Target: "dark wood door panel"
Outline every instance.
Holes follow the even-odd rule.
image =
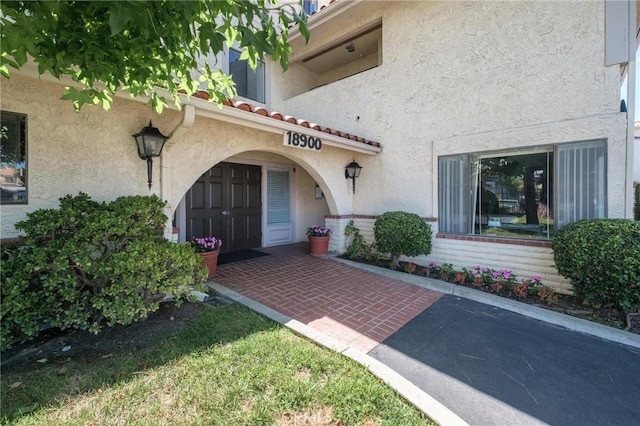
[[[231,183],[229,204],[229,208],[233,210],[234,209],[241,209],[245,207],[244,188],[244,184],[241,182],[235,182]]]
[[[248,240],[255,242],[256,241],[261,242],[261,217],[258,215],[251,215],[247,217],[247,221],[246,223]]]
[[[214,209],[219,209],[218,213],[224,210],[225,204],[225,192],[223,186],[223,182],[210,182],[208,187],[209,195],[209,208]]]
[[[220,237],[223,241],[222,252],[232,251],[261,246],[261,167],[223,162],[215,166],[201,176],[187,193],[187,239],[197,236],[213,236]]]
[[[207,235],[205,218],[189,218],[187,221],[187,234],[186,236],[187,240],[191,240],[193,237]]]
[[[251,183],[247,185],[247,196],[246,207],[252,209],[256,209],[261,210],[261,189],[259,181],[258,183]]]
[[[205,188],[205,182],[195,182],[188,194],[188,206],[191,210],[200,209],[204,209],[206,205]]]

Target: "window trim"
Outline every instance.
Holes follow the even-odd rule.
[[[255,99],[251,98],[247,96],[243,96],[237,93],[236,97],[241,100],[244,100],[251,103],[257,103],[261,105],[267,105],[268,93],[267,80],[268,82],[268,72],[267,61],[262,60],[258,59],[258,63],[262,65],[263,73],[262,90],[263,100]],[[229,47],[227,50],[227,71],[229,75],[232,75],[231,68],[231,51],[236,52],[239,56],[242,55],[242,50],[238,47]],[[256,74],[259,67],[255,70],[252,70],[248,62],[249,61],[238,59],[238,61],[244,62],[247,70],[250,70]],[[236,84],[237,87],[237,81]]]
[[[13,205],[20,206],[29,205],[29,162],[28,121],[28,115],[23,113],[18,112],[1,110],[0,115],[10,115],[15,116],[24,120],[23,124],[24,128],[23,130],[24,144],[24,162],[25,194],[24,201],[16,202],[2,202],[0,199],[0,205],[4,207]]]
[[[604,169],[601,177],[604,190],[603,196],[604,204],[601,217],[608,217],[608,174],[609,170],[608,157],[609,144],[606,138],[589,139],[551,144],[545,144],[528,147],[480,151],[441,155],[436,156],[437,165],[436,174],[438,181],[436,185],[438,205],[438,222],[442,224],[442,197],[442,185],[440,181],[442,164],[441,160],[445,158],[466,157],[467,168],[466,175],[469,192],[465,205],[467,218],[466,233],[447,231],[438,230],[438,235],[442,238],[493,242],[512,241],[524,245],[527,241],[550,242],[552,238],[542,238],[532,237],[528,238],[505,236],[498,236],[473,233],[472,223],[474,219],[475,211],[471,194],[473,190],[473,179],[478,173],[473,170],[475,161],[485,158],[504,157],[551,152],[554,157],[553,166],[554,180],[552,184],[553,196],[553,214],[555,219],[559,208],[558,198],[560,193],[558,189],[560,172],[559,173],[560,162],[558,158],[559,148],[573,145],[602,144],[604,160]],[[557,231],[559,229],[557,220],[554,220],[553,230]]]

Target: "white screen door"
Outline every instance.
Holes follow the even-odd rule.
[[[266,223],[266,238],[265,245],[269,246],[274,245],[290,243],[293,241],[293,230],[291,214],[291,187],[290,170],[270,168],[267,171],[267,198],[266,202],[267,208],[266,214],[267,218]]]

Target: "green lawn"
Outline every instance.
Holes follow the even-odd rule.
[[[151,346],[128,353],[116,353],[84,359],[79,357],[43,364],[35,363],[33,367],[22,371],[3,371],[1,379],[2,418],[4,424],[27,425],[244,425],[278,424],[395,425],[433,424],[430,420],[361,366],[345,357],[314,344],[272,321],[243,307],[233,305],[229,307],[206,307],[200,316],[186,328]]]

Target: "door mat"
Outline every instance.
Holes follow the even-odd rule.
[[[232,252],[224,253],[219,254],[218,261],[218,265],[226,264],[241,261],[270,255],[271,254],[251,249],[246,249]]]

